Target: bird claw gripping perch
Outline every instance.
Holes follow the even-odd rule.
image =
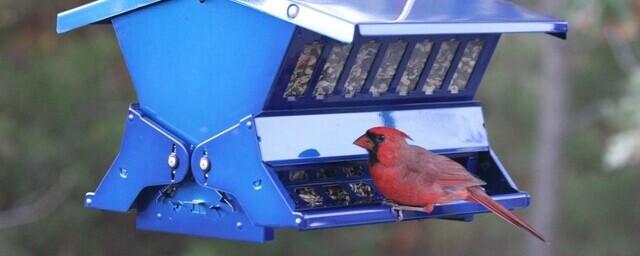
[[[404,220],[404,211],[412,211],[425,212],[423,208],[410,206],[402,205],[389,201],[383,201],[382,204],[391,206],[391,210],[397,217],[397,221],[400,222]]]

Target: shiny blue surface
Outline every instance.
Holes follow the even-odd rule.
[[[259,113],[288,45],[295,26],[226,0],[218,1],[173,0],[153,5],[114,19],[113,23],[120,46],[143,111],[165,127],[188,142],[195,145],[231,126],[245,116]]]
[[[226,192],[233,195],[254,224],[275,227],[290,227],[297,228],[300,214],[292,211],[290,199],[281,185],[275,178],[271,176],[267,169],[260,160],[260,153],[256,144],[257,140],[253,118],[249,117],[243,119],[236,125],[198,145],[194,150],[192,156],[192,172],[195,179],[202,186]],[[200,159],[206,153],[211,163],[211,170],[208,174],[208,179],[198,167]]]
[[[428,149],[448,153],[470,151],[481,151],[489,149],[489,144],[483,118],[481,106],[404,110],[377,112],[332,113],[320,114],[257,117],[255,121],[258,134],[261,139],[259,143],[263,161],[267,162],[311,158],[327,158],[344,156],[365,155],[366,150],[352,145],[353,141],[369,128],[393,124],[393,126],[403,131],[413,138],[413,143],[420,145]],[[314,150],[315,154],[306,156],[302,153]],[[282,128],[293,132],[282,132]]]
[[[120,152],[109,169],[95,192],[86,193],[85,206],[98,209],[121,212],[127,212],[131,208],[139,194],[144,188],[152,186],[176,183],[182,181],[189,169],[189,154],[182,141],[163,129],[152,121],[142,116],[135,106],[131,106],[128,114]],[[168,156],[174,151],[179,159],[178,166],[173,174],[167,163]]]
[[[379,205],[375,206],[352,206],[343,210],[325,211],[309,211],[304,213],[303,230],[309,230],[370,224],[396,222],[397,218],[396,214],[392,212],[390,206]],[[486,208],[480,204],[463,201],[457,201],[448,204],[436,206],[433,212],[428,214],[420,212],[407,211],[403,213],[406,221],[429,218],[443,218],[454,217],[457,219],[462,218],[459,214],[464,212],[468,216],[475,214],[489,212]],[[528,193],[514,193],[496,196],[492,196],[492,198],[507,208],[511,209],[528,207],[530,198]]]
[[[58,14],[57,21],[57,33],[63,33],[92,23],[101,22],[110,19],[118,15],[141,8],[148,5],[159,2],[164,0],[99,0]]]
[[[162,187],[149,188],[141,195],[138,205],[137,227],[141,229],[190,235],[238,240],[261,243],[273,239],[273,229],[254,225],[240,209],[231,207],[225,203],[220,194],[213,190],[198,185],[190,177],[183,182],[176,185],[176,193],[170,196],[166,196],[161,193]]]
[[[368,36],[392,35],[443,34],[495,33],[542,32],[556,34],[563,38],[568,28],[565,21],[536,13],[523,8],[507,1],[493,0],[390,0],[372,0],[368,1],[352,0],[331,0],[327,1],[299,1],[302,6],[307,6],[311,9],[317,10],[327,16],[336,17],[356,26],[359,30],[361,35]],[[322,29],[320,25],[315,25],[312,20],[308,23],[301,21],[302,26],[307,25],[309,29],[323,33],[326,29]],[[339,27],[340,23],[333,26]],[[347,35],[336,35],[343,37]]]
[[[568,29],[567,22],[530,11],[506,1],[494,0],[373,0],[366,1],[358,0],[259,0],[229,0],[283,20],[344,42],[352,42],[358,30],[365,36],[451,34],[543,32],[553,34],[564,38]],[[100,0],[60,14],[58,18],[58,31],[63,32],[96,22],[102,21],[162,0]],[[291,4],[296,6],[297,11],[295,16],[288,15]]]

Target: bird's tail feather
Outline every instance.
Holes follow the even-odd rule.
[[[543,236],[535,230],[528,224],[517,216],[487,195],[481,187],[477,186],[475,187],[470,187],[467,189],[469,193],[469,199],[473,201],[477,202],[481,204],[497,215],[504,220],[510,223],[527,231],[534,236],[543,242],[547,243]]]

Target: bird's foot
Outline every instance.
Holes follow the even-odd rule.
[[[425,212],[424,208],[418,207],[409,206],[396,204],[396,203],[388,201],[383,201],[382,203],[386,205],[390,205],[391,206],[391,210],[397,217],[397,221],[399,222],[404,220],[404,211],[416,211]]]

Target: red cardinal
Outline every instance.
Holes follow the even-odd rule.
[[[365,149],[369,152],[370,169],[374,184],[385,197],[400,205],[393,208],[400,210],[416,210],[430,213],[433,209],[435,204],[440,204],[458,200],[465,200],[479,203],[506,221],[527,231],[545,243],[544,237],[525,222],[488,196],[482,187],[485,182],[473,176],[460,164],[444,156],[437,155],[421,147],[408,144],[405,139],[412,139],[401,131],[393,128],[383,127],[376,127],[370,129],[353,143]]]

